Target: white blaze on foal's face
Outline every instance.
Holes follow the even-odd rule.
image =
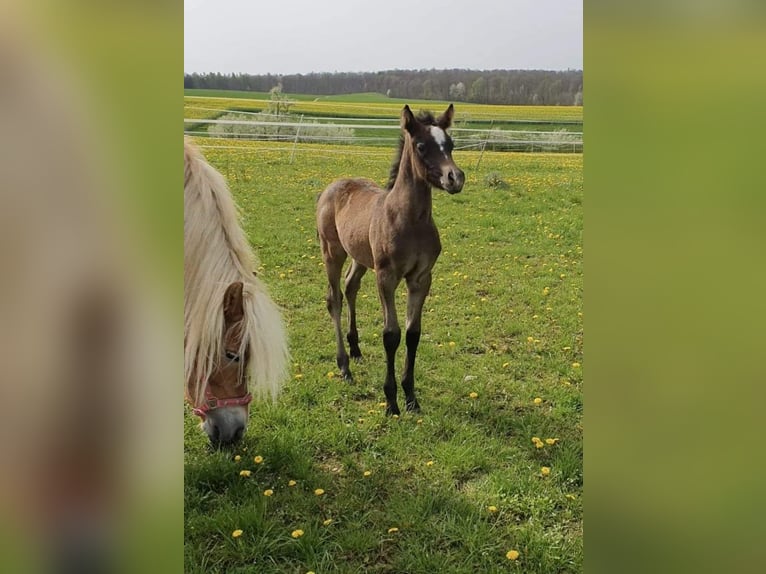
[[[430,132],[435,142],[438,144],[441,151],[446,158],[447,156],[444,145],[446,142],[446,133],[440,127],[436,126],[429,126]]]

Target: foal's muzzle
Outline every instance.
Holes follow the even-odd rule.
[[[463,171],[456,167],[452,167],[445,170],[441,179],[442,187],[444,190],[451,194],[459,193],[463,188],[465,176]]]
[[[247,423],[247,408],[244,406],[227,407],[217,408],[208,412],[206,417],[202,424],[202,427],[214,447],[222,447],[231,446],[240,441],[245,432]]]

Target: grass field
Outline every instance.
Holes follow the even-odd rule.
[[[338,376],[331,323],[324,304],[326,285],[314,223],[315,196],[335,177],[362,176],[385,182],[393,149],[299,145],[291,165],[291,148],[260,142],[199,139],[205,155],[227,178],[242,210],[244,227],[262,263],[259,272],[282,309],[288,326],[292,356],[291,372],[277,404],[251,404],[251,421],[244,442],[233,452],[211,452],[188,407],[185,418],[185,572],[302,574],[314,573],[582,573],[583,550],[582,417],[582,155],[485,153],[480,162],[477,152],[455,151],[454,159],[468,177],[461,195],[434,194],[434,214],[445,247],[435,269],[432,291],[425,305],[415,384],[423,412],[389,419],[383,413],[384,352],[381,340],[382,319],[372,274],[365,275],[357,304],[363,362],[354,368],[355,384],[344,383]],[[404,288],[400,288],[399,315],[404,316]],[[401,346],[396,367],[400,375],[404,357]]]
[[[429,109],[434,111],[447,106],[449,102],[395,99],[376,94],[355,94],[339,96],[316,96],[287,94],[288,98],[294,102],[289,111],[294,114],[309,114],[313,116],[380,118],[398,118],[403,105],[407,103],[415,109]],[[456,102],[456,124],[493,121],[499,124],[516,121],[533,122],[574,122],[560,124],[564,126],[571,125],[581,130],[583,118],[583,106],[528,106],[488,105]],[[264,93],[209,90],[185,90],[184,117],[192,119],[216,117],[226,110],[260,111],[268,105],[269,95]]]

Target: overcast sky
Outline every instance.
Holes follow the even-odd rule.
[[[204,72],[274,74],[376,71],[394,69],[582,69],[582,0],[206,0],[184,0],[185,20],[185,73]]]

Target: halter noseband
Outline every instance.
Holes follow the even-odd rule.
[[[252,396],[249,392],[244,395],[245,396],[225,399],[219,399],[212,395],[208,386],[205,390],[205,401],[201,406],[193,409],[193,413],[198,416],[204,421],[207,417],[207,413],[212,410],[223,407],[236,406],[247,406],[252,400]]]

